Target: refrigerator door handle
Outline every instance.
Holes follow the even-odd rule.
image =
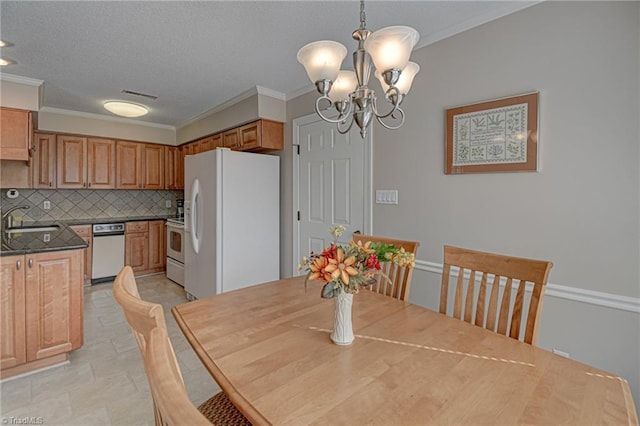
[[[195,253],[198,254],[200,249],[201,241],[201,235],[199,235],[198,223],[199,221],[200,211],[199,213],[201,200],[200,201],[201,194],[199,180],[195,179],[192,185],[191,196],[191,213],[189,218],[190,222],[190,230],[192,246]]]

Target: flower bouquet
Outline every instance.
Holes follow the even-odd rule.
[[[361,286],[366,286],[375,283],[379,277],[390,282],[391,281],[381,270],[380,262],[393,262],[401,266],[413,267],[415,263],[415,255],[390,244],[369,241],[365,243],[352,241],[347,245],[340,245],[336,242],[346,229],[343,225],[330,227],[329,232],[334,238],[331,245],[318,254],[312,252],[309,258],[304,257],[297,270],[306,270],[305,288],[309,280],[317,280],[325,283],[321,292],[321,298],[331,298],[336,297],[336,305],[334,327],[331,338],[337,345],[350,345],[354,339],[351,320],[351,310],[354,294],[358,293]]]
[[[364,243],[351,241],[347,246],[339,246],[337,241],[346,229],[343,225],[330,227],[329,232],[334,238],[332,244],[321,253],[311,253],[309,258],[304,257],[297,270],[307,269],[307,276],[305,282],[305,287],[308,280],[318,280],[325,283],[320,296],[326,298],[332,298],[338,295],[340,291],[352,294],[358,293],[360,287],[375,283],[378,276],[386,280],[391,281],[381,270],[380,262],[392,262],[402,266],[414,267],[415,263],[415,257],[413,253],[406,252],[403,248],[397,248],[392,244],[368,242]]]

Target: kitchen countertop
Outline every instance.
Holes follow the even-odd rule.
[[[57,225],[59,229],[47,231],[16,233],[9,234],[2,229],[2,242],[0,252],[0,256],[20,255],[44,252],[80,249],[86,248],[88,246],[81,237],[76,234],[70,227],[74,225],[90,225],[98,223],[109,223],[154,220],[165,220],[171,216],[137,216],[130,217],[87,219],[33,222],[25,222],[23,226],[44,226]]]

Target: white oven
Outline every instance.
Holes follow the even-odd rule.
[[[182,220],[174,219],[167,219],[167,259],[166,274],[168,278],[177,283],[184,286],[184,230],[184,223]]]

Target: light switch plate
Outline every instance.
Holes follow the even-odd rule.
[[[165,207],[167,208],[171,208],[171,200],[166,200],[165,203]]]
[[[51,207],[50,201],[47,200],[43,202],[43,206],[44,210],[49,210]]]
[[[398,204],[398,190],[376,190],[376,204]]]

